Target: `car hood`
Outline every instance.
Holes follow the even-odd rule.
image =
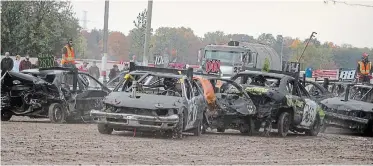
[[[16,72],[8,71],[6,75],[5,75],[3,79],[5,80],[9,79],[13,81],[14,80],[18,80],[25,83],[32,83],[37,84],[46,83],[45,81],[39,78],[33,76],[29,74],[20,73]]]
[[[351,99],[345,102],[343,97],[335,97],[333,98],[329,98],[321,101],[321,105],[322,104],[331,109],[342,110],[348,111],[353,110],[360,110],[368,112],[373,112],[373,103],[369,103],[355,100],[351,100]]]
[[[149,109],[161,109],[180,108],[183,104],[183,100],[181,97],[169,96],[158,95],[137,93],[137,94],[136,98],[132,98],[132,93],[124,92],[111,92],[106,98],[105,96],[104,102],[105,104],[112,105],[118,107],[128,107],[132,108]]]

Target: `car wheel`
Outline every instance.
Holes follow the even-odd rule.
[[[306,135],[313,136],[317,136],[320,131],[321,126],[320,123],[320,118],[318,114],[316,114],[316,116],[315,120],[313,124],[310,128],[310,129],[305,131]]]
[[[262,122],[258,120],[256,120],[255,123],[255,131],[258,132],[259,132],[260,128],[261,128]]]
[[[203,128],[202,121],[203,120],[198,120],[198,122],[196,123],[198,123],[195,129],[193,129],[193,132],[194,136],[200,136],[202,133]]]
[[[364,131],[364,135],[368,136],[372,136],[373,138],[373,121],[369,121],[371,122],[368,122],[368,124],[365,130]]]
[[[48,116],[51,122],[54,123],[64,123],[66,120],[66,116],[67,118],[66,112],[63,108],[61,104],[58,103],[54,103],[50,105],[49,108]]]
[[[282,137],[286,137],[289,131],[290,125],[291,124],[290,121],[290,114],[288,112],[284,112],[280,114],[279,118],[277,124],[278,122],[278,134]]]
[[[217,128],[217,132],[225,133],[223,132],[225,132],[225,128]]]
[[[1,112],[1,121],[9,121],[11,119],[12,115],[9,111],[3,110]]]
[[[178,116],[179,116],[179,121],[174,129],[173,129],[172,133],[172,137],[176,139],[182,139],[182,135],[184,123],[184,115],[182,111]]]
[[[98,129],[99,133],[104,134],[111,134],[113,132],[113,128],[110,128],[107,124],[103,124],[99,123],[98,125]]]
[[[240,132],[245,135],[252,136],[254,132],[255,128],[255,126],[254,122],[251,117],[245,122],[245,123],[241,125]]]

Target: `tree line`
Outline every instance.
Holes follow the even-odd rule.
[[[2,39],[1,46],[2,55],[6,51],[17,54],[28,54],[34,57],[40,54],[47,54],[60,55],[61,49],[69,37],[73,38],[78,58],[100,59],[102,54],[103,30],[99,29],[94,29],[89,32],[81,29],[78,20],[73,17],[72,6],[68,1],[2,1],[1,35]],[[202,37],[196,36],[191,28],[183,27],[161,27],[151,31],[150,55],[160,55],[167,54],[173,57],[179,62],[184,62],[193,64],[197,64],[197,58],[198,50],[209,44],[225,44],[231,40],[265,44],[271,46],[279,55],[283,54],[283,60],[297,60],[301,53],[308,39],[304,40],[280,35],[275,36],[266,32],[256,38],[246,34],[226,34],[222,31],[208,32]],[[320,69],[351,68],[356,68],[356,62],[360,59],[363,52],[373,55],[373,48],[358,48],[348,44],[337,45],[332,42],[326,42],[322,43],[316,39],[312,39],[301,61],[308,67]],[[110,31],[108,38],[108,52],[110,60],[121,60],[128,61],[135,55],[137,60],[141,60],[143,54],[145,37],[146,21],[146,9],[139,13],[137,17],[133,22],[134,27],[127,36],[121,32],[115,31]],[[154,56],[150,56],[150,61],[154,61]]]

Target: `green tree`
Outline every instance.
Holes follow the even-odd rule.
[[[138,14],[137,19],[133,21],[133,23],[135,27],[134,29],[130,30],[128,37],[129,37],[129,41],[130,45],[129,48],[130,52],[134,54],[138,57],[141,57],[136,59],[141,60],[141,58],[143,54],[144,45],[145,41],[146,26],[147,20],[147,11],[148,10],[144,9],[145,10]],[[149,45],[150,49],[152,46],[153,45]],[[151,31],[152,33],[152,28]]]
[[[262,71],[269,72],[270,68],[270,62],[268,58],[265,58],[265,61],[263,66]]]
[[[73,13],[71,3],[67,1],[1,1],[2,6],[1,29],[1,35],[2,39],[1,46],[3,52],[9,51],[14,54],[24,54],[28,53],[34,57],[41,54],[48,55],[60,55],[62,47],[66,42],[68,38],[73,38],[74,42],[79,36],[79,32],[80,28],[77,19],[73,17]],[[80,44],[76,43],[75,44],[78,48]]]
[[[208,32],[204,34],[204,38],[203,40],[205,44],[225,44],[229,42],[231,40],[223,33],[225,32],[220,31],[217,31],[213,32]]]

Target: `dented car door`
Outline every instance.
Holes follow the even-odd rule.
[[[192,88],[192,86],[189,80],[185,79],[183,81],[183,88],[184,88],[183,92],[187,102],[187,117],[185,117],[186,119],[185,130],[188,130],[194,128],[198,121],[198,115],[199,105],[203,104],[201,102],[200,104],[201,98],[202,97],[194,96]]]
[[[93,109],[102,109],[103,105],[102,101],[104,97],[108,95],[109,92],[107,88],[101,84],[101,83],[90,76],[85,74],[80,73],[79,72],[78,83],[82,84],[81,88],[78,92],[76,96],[76,104],[75,109],[85,111]]]

